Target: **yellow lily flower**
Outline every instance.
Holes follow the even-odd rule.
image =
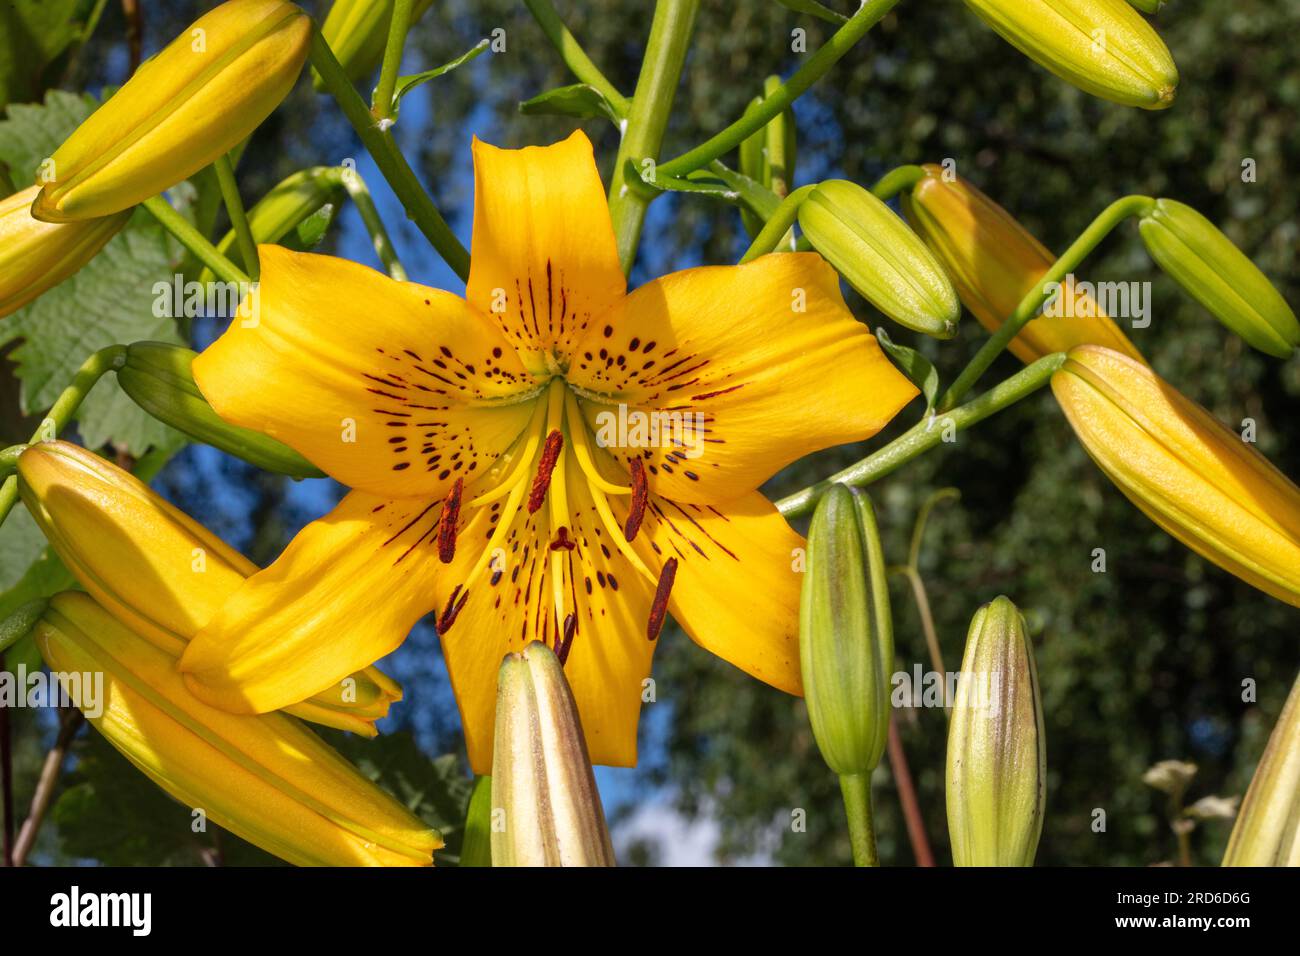
[[[192,364],[195,380],[216,411],[229,421],[275,436],[353,490],[329,515],[305,528],[273,565],[248,580],[188,646],[179,664],[196,695],[234,711],[267,711],[315,692],[393,650],[422,615],[434,609],[475,772],[490,771],[497,671],[503,656],[536,640],[560,650],[595,763],[635,764],[637,718],[660,626],[669,610],[698,643],[758,678],[794,694],[801,690],[797,641],[800,581],[791,568],[803,541],[756,489],[778,469],[812,451],[873,436],[917,393],[844,306],[836,273],[816,254],[776,254],[739,267],[700,267],[657,279],[628,295],[591,143],[580,131],[556,145],[504,151],[475,141],[476,197],[472,265],[465,300],[337,259],[263,246],[259,324],[234,324]]]
[[[45,223],[32,217],[30,209],[41,187],[33,186],[0,199],[0,318],[13,313],[81,269],[124,226],[130,215],[129,210],[109,217],[68,224]]]
[[[925,239],[951,278],[964,305],[989,332],[996,332],[1028,293],[1036,288],[1057,258],[1003,208],[972,184],[934,164],[926,164],[926,176],[900,198],[903,211],[917,233]],[[1101,345],[1142,361],[1139,351],[1091,297],[1073,288],[1075,300],[1063,317],[1040,316],[1028,322],[1007,347],[1025,363],[1084,344]]]
[[[310,18],[298,7],[283,0],[228,0],[199,19],[161,51],[143,64],[119,91],[82,123],[43,165],[40,176],[43,186],[31,212],[45,222],[70,222],[119,212],[167,189],[208,165],[248,137],[289,93],[308,54],[312,26]]]
[[[1255,587],[1293,606],[1300,606],[1300,489],[1249,444],[1159,377],[1146,365],[1102,347],[1082,346],[1071,351],[1067,361],[1051,380],[1053,392],[1080,440],[1094,461],[1129,499],[1163,529],[1197,553]]]
[[[1252,779],[1232,832],[1222,864],[1226,866],[1300,866],[1300,677],[1294,684]]]
[[[80,446],[62,440],[35,444],[23,452],[18,461],[19,491],[24,502],[53,549],[85,589],[118,620],[172,658],[180,658],[186,644],[258,568],[206,528],[162,498],[137,478]],[[377,668],[368,667],[300,701],[289,702],[283,709],[301,718],[369,737],[377,735],[373,722],[387,716],[391,704],[402,699],[402,687]]]
[[[296,720],[280,714],[243,716],[210,707],[193,698],[174,669],[174,658],[126,627],[85,594],[67,591],[55,598],[32,632],[45,660],[55,674],[103,674],[102,712],[86,714],[91,724],[138,769],[184,805],[203,811],[208,819],[287,861],[299,865],[428,866],[442,839]]]

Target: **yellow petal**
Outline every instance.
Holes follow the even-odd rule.
[[[206,706],[189,693],[174,670],[171,657],[114,620],[87,595],[70,592],[56,597],[34,633],[50,669],[67,674],[91,672],[103,674],[103,714],[87,713],[88,720],[122,753],[169,793],[231,831],[295,864],[306,865],[417,865],[430,863],[430,852],[441,845],[439,837],[294,719],[282,715],[238,716]]]
[[[597,440],[627,468],[631,455],[643,456],[651,490],[680,501],[721,502],[753,490],[782,467],[816,450],[872,437],[918,392],[890,363],[865,325],[856,321],[843,302],[836,273],[816,254],[767,255],[743,266],[691,268],[647,283],[601,317],[576,346],[567,378],[586,398],[584,412]]]
[[[564,614],[576,614],[577,623],[565,669],[577,705],[593,763],[631,767],[637,760],[636,735],[643,681],[648,676],[656,642],[647,640],[646,628],[653,586],[635,571],[609,536],[573,455],[565,453],[555,471],[564,470],[568,520],[565,536],[575,547],[551,552],[550,544],[560,538],[545,508],[531,515],[521,507],[505,536],[493,546],[498,560],[465,591],[456,591],[480,557],[500,513],[490,504],[468,518],[458,538],[456,559],[438,579],[439,610],[466,592],[465,604],[452,625],[441,634],[442,646],[460,711],[471,763],[475,773],[491,773],[498,670],[506,653],[522,651],[533,640],[555,647],[557,634],[551,554],[560,554]]]
[[[619,261],[604,190],[594,163],[591,143],[580,130],[552,146],[505,150],[474,140],[475,204],[471,266],[466,295],[472,306],[492,317],[535,374],[542,375],[555,366],[551,354],[566,355],[577,336],[602,312],[625,294],[626,283]]]
[[[434,601],[433,582],[437,559],[437,527],[442,504],[409,499],[387,500],[352,491],[331,513],[305,527],[271,566],[249,578],[189,644],[178,665],[193,693],[210,704],[238,713],[265,713],[322,692],[394,650]]]
[[[994,333],[1015,310],[1024,296],[1036,288],[1057,258],[1004,209],[972,184],[934,165],[925,166],[927,175],[901,201],[908,219],[935,252],[954,283],[963,303],[986,329]],[[1092,297],[1075,289],[1074,300],[1061,317],[1040,316],[1026,324],[1007,347],[1025,363],[1084,344],[1100,345],[1142,361],[1142,355]]]
[[[457,477],[472,477],[495,459],[528,423],[531,405],[514,400],[537,388],[499,332],[460,299],[445,292],[390,279],[364,266],[332,257],[294,253],[277,246],[261,246],[262,276],[254,315],[234,318],[229,329],[193,362],[194,380],[222,418],[282,440],[345,485],[385,496],[443,498]]]
[[[1300,489],[1249,444],[1138,361],[1097,346],[1082,346],[1071,351],[1068,362],[1052,378],[1052,390],[1087,452],[1122,492],[1163,529],[1202,556],[1259,589],[1293,606],[1300,606]]]
[[[772,504],[758,492],[752,492],[722,506],[676,502],[653,495],[636,542],[639,552],[658,569],[669,558],[676,558],[678,565],[669,607],[675,619],[696,643],[761,681],[793,694],[802,694],[798,641],[801,574],[804,538],[792,530]]]

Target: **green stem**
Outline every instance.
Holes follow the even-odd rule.
[[[378,127],[365,103],[350,82],[328,45],[317,30],[313,32],[310,59],[326,88],[335,99],[411,219],[457,275],[465,281],[469,278],[469,253],[454,235],[389,134]]]
[[[885,174],[873,187],[871,191],[876,198],[883,200],[891,199],[900,192],[909,189],[926,176],[926,172],[922,167],[915,165],[902,165]]]
[[[874,867],[879,865],[873,825],[869,774],[845,774],[839,778],[847,819],[854,863],[858,867]]]
[[[254,282],[260,278],[260,265],[257,249],[257,245],[248,221],[244,205],[240,196],[233,166],[229,154],[223,154],[214,163],[214,168],[225,206],[233,228],[244,266]]]
[[[113,345],[93,353],[82,365],[67,388],[62,392],[30,439],[32,443],[54,439],[67,425],[90,391],[103,375],[122,367],[126,358],[126,346]],[[0,486],[0,525],[6,520],[18,499],[17,476],[9,475]]]
[[[392,125],[393,117],[393,102],[400,63],[406,38],[409,31],[413,9],[413,0],[394,0],[379,81],[373,93],[371,113],[384,129]]]
[[[629,100],[615,88],[588,56],[557,14],[550,0],[524,0],[527,7],[570,71],[581,82],[596,89],[611,105],[620,118],[627,116],[630,105]]]
[[[698,11],[699,0],[658,0],[637,84],[629,110],[610,186],[609,205],[621,263],[625,273],[630,273],[648,205],[657,193],[641,182],[639,164],[647,159],[657,160],[659,151]]]
[[[784,240],[797,218],[798,211],[806,196],[815,188],[815,184],[809,184],[795,190],[785,197],[766,221],[764,225],[740,260],[740,264],[745,264],[760,256],[774,251]]]
[[[1038,360],[971,401],[945,414],[928,416],[903,434],[871,455],[826,479],[779,500],[776,507],[786,518],[810,513],[823,492],[836,482],[858,487],[866,486],[930,450],[942,442],[950,424],[952,432],[960,432],[1022,399],[1048,383],[1052,375],[1066,360],[1066,353],[1054,353]]]
[[[407,281],[408,275],[399,258],[364,180],[356,169],[342,169],[341,180],[343,185],[356,207],[371,238],[373,247],[391,277],[398,281]]]
[[[889,570],[903,575],[909,583],[921,622],[923,633],[931,659],[931,666],[937,673],[946,673],[941,650],[937,637],[927,590],[919,573],[914,566],[898,566]],[[945,710],[949,706],[945,699]]]
[[[1128,218],[1141,215],[1149,210],[1154,200],[1147,196],[1133,195],[1115,201],[1103,210],[1025,296],[1012,314],[985,343],[940,399],[937,407],[941,411],[951,408],[966,394],[1009,343],[1038,312],[1052,295],[1055,287],[1085,259],[1115,227]]]
[[[141,204],[159,223],[179,241],[201,262],[224,281],[245,285],[251,282],[250,278],[227,258],[161,196],[153,196]]]
[[[741,118],[699,146],[659,166],[659,172],[668,176],[682,177],[727,153],[786,109],[841,58],[881,19],[897,4],[900,0],[866,0],[855,14],[798,70],[782,85]]]
[[[765,220],[772,216],[780,204],[782,198],[759,182],[743,174],[731,169],[718,159],[707,166],[707,172],[720,180],[738,195],[739,199],[754,213]],[[702,174],[693,172],[689,178],[693,178]]]

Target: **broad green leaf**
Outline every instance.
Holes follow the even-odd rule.
[[[82,37],[86,18],[93,4],[92,0],[4,0],[0,5],[0,107],[12,102],[36,101],[61,69],[65,54]]]
[[[519,104],[519,112],[526,115],[564,115],[582,119],[597,118],[607,118],[617,125],[623,121],[616,109],[599,90],[587,84],[575,84],[546,91]]]
[[[392,108],[395,117],[401,101],[409,92],[422,84],[445,74],[476,58],[488,49],[490,41],[485,38],[468,51],[455,59],[438,67],[416,74],[398,77],[394,91]]]
[[[934,408],[940,387],[939,375],[931,362],[917,350],[893,342],[882,326],[875,330],[876,338],[883,349],[900,369],[921,391],[927,403],[927,412]]]

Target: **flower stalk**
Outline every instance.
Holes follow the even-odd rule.
[[[238,187],[230,154],[226,153],[218,157],[213,164],[222,197],[236,237],[244,267],[253,281],[259,279],[260,269],[256,245],[241,196]]]

